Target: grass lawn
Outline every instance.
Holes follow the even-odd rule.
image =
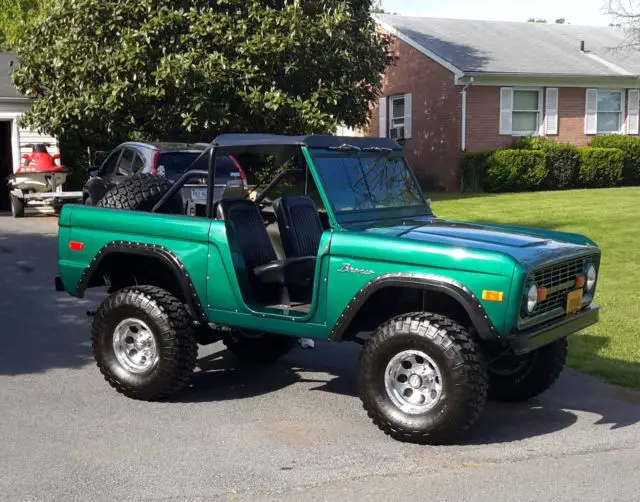
[[[579,233],[591,237],[602,249],[602,263],[596,301],[601,307],[601,321],[593,327],[570,337],[569,366],[611,382],[630,387],[640,388],[640,188],[620,188],[616,189],[584,190],[501,195],[431,194],[433,212],[440,217],[454,219],[512,224]]]

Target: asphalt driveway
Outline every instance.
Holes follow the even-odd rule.
[[[8,500],[348,500],[582,500],[634,500],[640,492],[640,394],[608,386],[568,369],[554,388],[538,400],[523,405],[491,405],[462,444],[448,447],[427,447],[398,443],[386,437],[371,424],[358,400],[354,370],[359,346],[318,343],[315,350],[296,349],[283,361],[265,368],[241,366],[220,345],[201,349],[199,367],[190,387],[170,403],[142,403],[121,397],[103,381],[90,356],[88,311],[101,297],[95,290],[83,301],[54,292],[57,223],[54,217],[15,219],[0,216],[0,500]]]

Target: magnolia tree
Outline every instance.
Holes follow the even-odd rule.
[[[36,100],[24,119],[25,125],[64,138],[77,145],[98,146],[133,138],[152,140],[209,140],[219,132],[253,132],[306,133],[331,131],[339,122],[354,127],[366,122],[370,102],[375,99],[381,85],[381,75],[393,58],[387,52],[388,40],[380,36],[371,17],[372,0],[121,0],[113,3],[100,0],[54,0],[42,20],[24,34],[18,48],[20,65],[13,77],[17,89]]]

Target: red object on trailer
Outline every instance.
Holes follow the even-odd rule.
[[[15,174],[17,175],[36,172],[43,173],[60,173],[67,172],[66,168],[55,162],[60,160],[60,154],[51,155],[47,149],[48,145],[42,143],[40,144],[30,144],[25,146],[32,149],[32,154],[22,154],[23,163]]]

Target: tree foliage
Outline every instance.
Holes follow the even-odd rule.
[[[121,0],[116,2],[97,0],[54,0],[43,19],[22,38],[19,48],[20,68],[14,73],[14,82],[20,91],[36,100],[24,119],[27,126],[85,145],[97,146],[130,138],[155,139],[210,140],[217,133],[253,131],[291,133],[328,132],[341,122],[354,127],[367,121],[369,103],[374,100],[381,87],[381,75],[393,58],[387,53],[388,39],[380,37],[371,18],[372,0]]]
[[[29,30],[32,25],[37,23],[44,14],[46,6],[49,4],[48,0],[0,0],[0,51],[11,51],[15,49],[21,34]]]

